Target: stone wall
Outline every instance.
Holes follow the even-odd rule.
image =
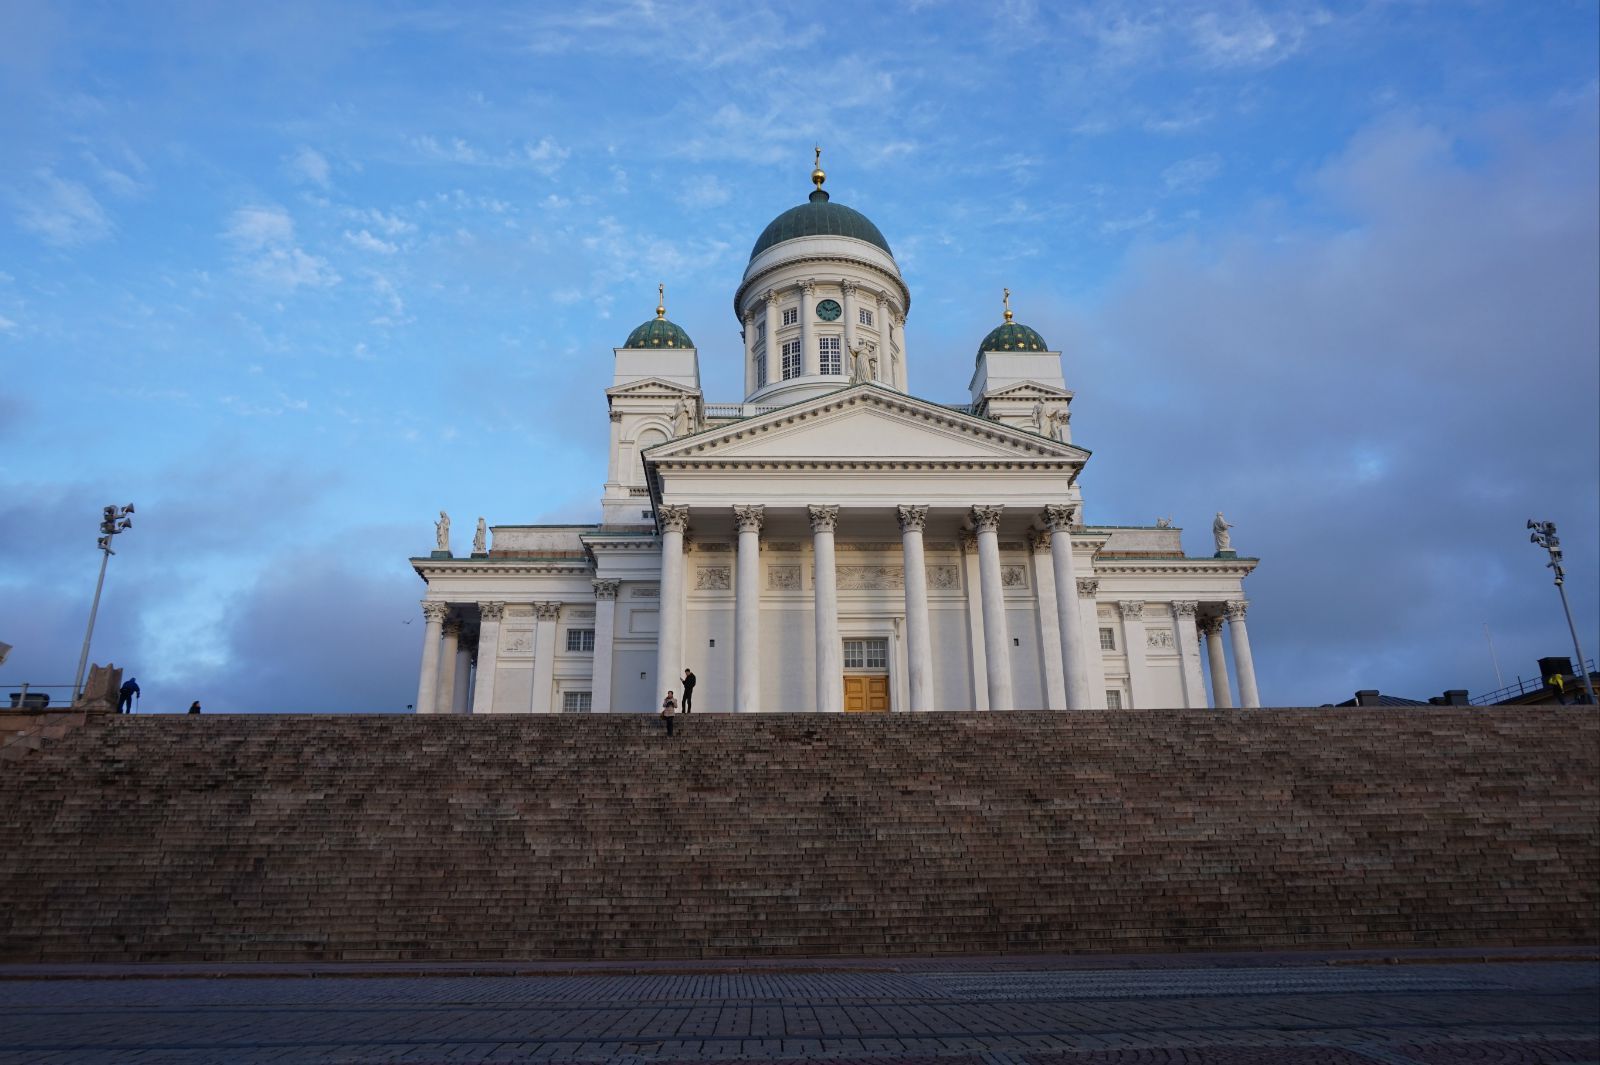
[[[1600,729],[1583,708],[1429,708],[1018,714],[687,716],[669,740],[654,717],[117,716],[89,723],[6,767],[0,790],[0,960],[190,960],[590,958],[1581,944],[1600,939]]]

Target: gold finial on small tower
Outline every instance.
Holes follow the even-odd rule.
[[[811,180],[819,191],[826,179],[826,175],[820,166],[820,146],[814,146],[815,159],[814,160],[814,169],[811,175]]]
[[[664,282],[658,285],[658,305],[656,309],[656,316],[657,320],[663,320],[665,315],[664,296]]]
[[[1004,320],[1009,323],[1013,320],[1013,313],[1009,307],[1009,288],[1004,288],[1003,294]]]

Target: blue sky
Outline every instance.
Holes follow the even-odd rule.
[[[1485,623],[1507,680],[1571,646],[1526,518],[1554,519],[1566,535],[1572,598],[1590,656],[1598,647],[1596,522],[1600,520],[1596,5],[1589,3],[906,5],[83,4],[0,1],[0,639],[16,646],[0,685],[70,681],[93,588],[99,507],[134,500],[139,514],[112,562],[93,653],[139,675],[149,710],[398,710],[414,699],[421,584],[403,560],[428,548],[436,510],[502,524],[595,519],[604,472],[611,348],[653,311],[656,282],[667,283],[670,315],[697,340],[709,399],[739,399],[739,341],[730,301],[751,244],[768,219],[804,198],[812,143],[822,143],[831,193],[876,221],[914,292],[907,333],[912,391],[962,403],[975,344],[999,319],[999,292],[1065,356],[1077,441],[1096,452],[1084,479],[1091,523],[1178,521],[1192,553],[1209,552],[1209,515],[1224,509],[1239,547],[1264,559],[1247,586],[1263,697],[1282,706],[1337,701],[1366,686],[1412,696],[1496,687]]]

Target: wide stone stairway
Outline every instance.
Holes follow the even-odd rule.
[[[602,958],[1593,944],[1600,936],[1600,732],[1586,708],[1430,708],[895,715],[689,715],[669,739],[654,716],[159,716],[97,718],[6,765],[0,784],[0,961]]]

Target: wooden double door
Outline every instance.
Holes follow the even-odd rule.
[[[844,711],[852,713],[869,713],[888,712],[890,708],[889,679],[887,675],[864,674],[858,675],[846,674],[843,679],[844,689]]]

